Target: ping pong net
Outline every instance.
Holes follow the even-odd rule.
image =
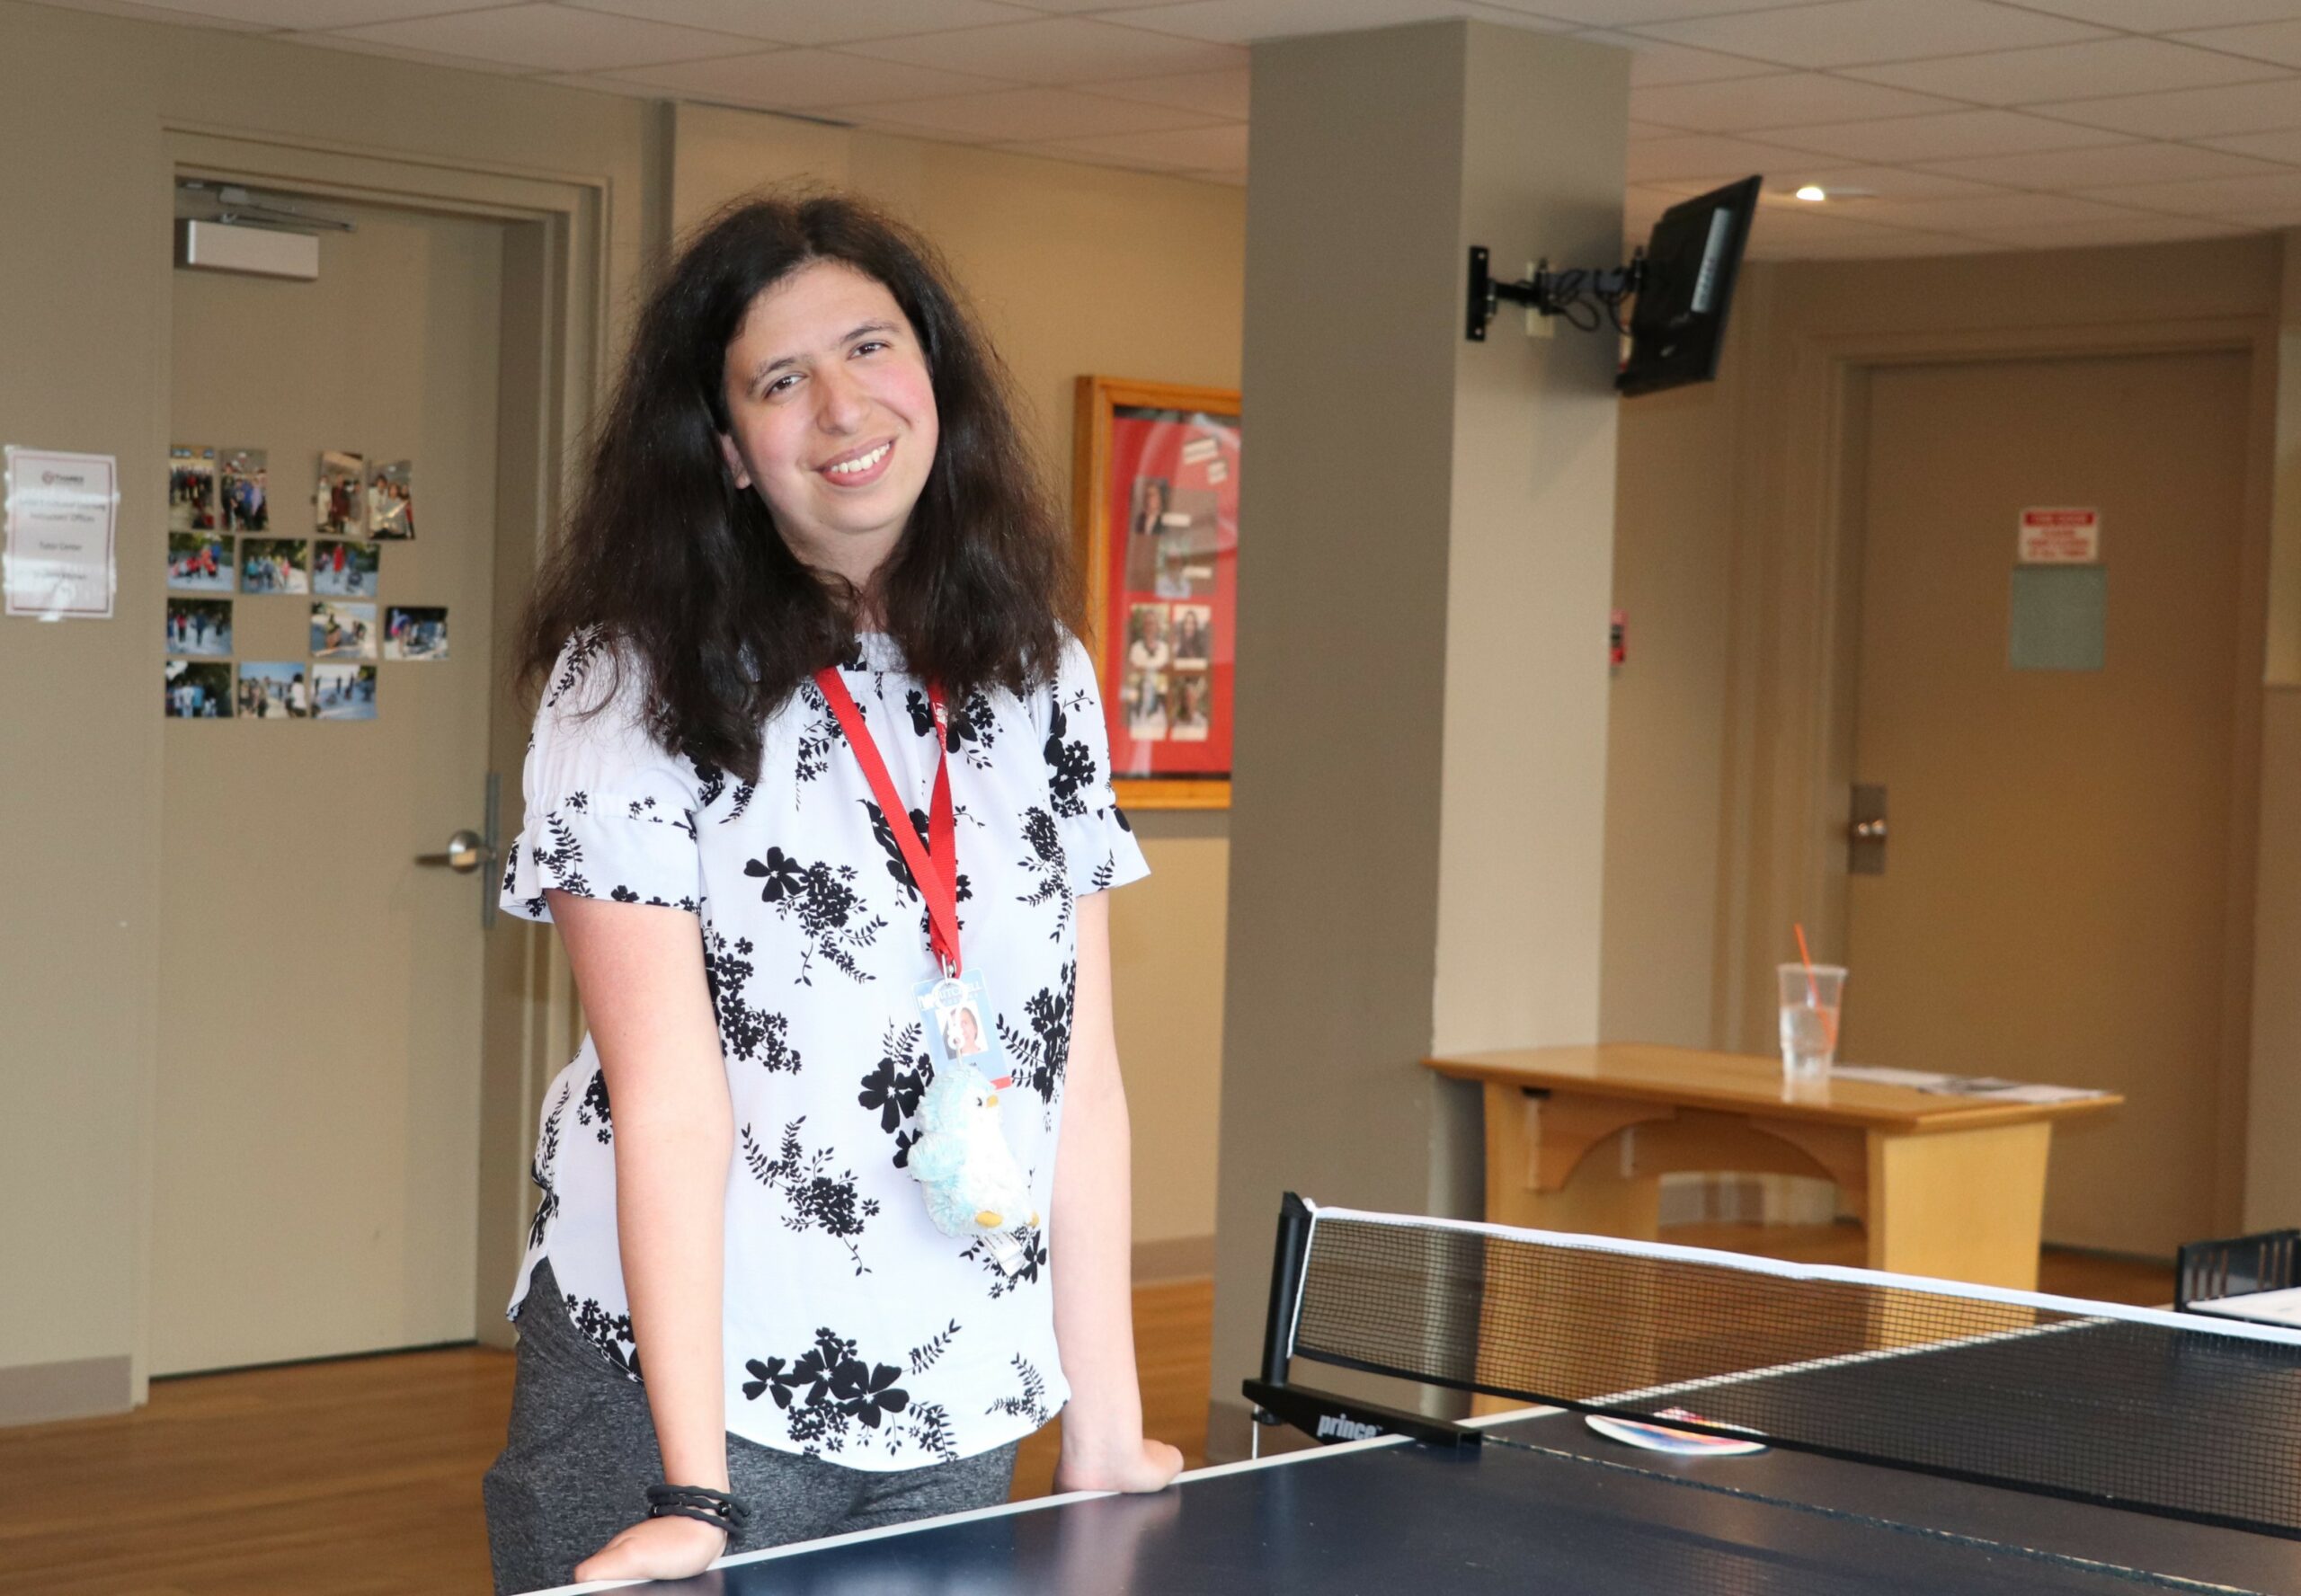
[[[1661,1420],[1673,1427],[1855,1461],[2301,1539],[2301,1332],[2020,1291],[1654,1244],[1318,1207],[1288,1193],[1278,1236],[1261,1379],[1246,1382],[1262,1422],[1290,1422],[1326,1441],[1399,1432],[1427,1441],[1475,1445],[1479,1430],[1289,1383],[1289,1360],[1304,1360],[1438,1388],[1597,1414]]]

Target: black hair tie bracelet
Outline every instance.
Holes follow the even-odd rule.
[[[748,1523],[751,1513],[729,1494],[710,1489],[659,1485],[645,1489],[650,1518],[674,1516],[688,1518],[719,1528],[732,1538]]]

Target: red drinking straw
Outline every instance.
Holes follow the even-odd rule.
[[[1834,1013],[1821,1009],[1818,1000],[1818,991],[1806,937],[1801,922],[1794,922],[1793,927],[1808,989],[1809,1004],[1824,1015],[1827,1038],[1834,1053],[1836,1044],[1836,1018]]]

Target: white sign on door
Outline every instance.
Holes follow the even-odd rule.
[[[9,446],[5,451],[5,553],[0,559],[0,585],[5,585],[5,614],[53,620],[69,617],[109,618],[112,613],[116,576],[114,538],[119,492],[114,457],[34,450]]]
[[[2092,564],[2100,562],[2101,512],[2095,508],[2034,508],[2021,512],[2017,545],[2018,562],[2022,564]]]

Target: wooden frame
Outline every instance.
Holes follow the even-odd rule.
[[[1172,411],[1234,418],[1240,414],[1240,396],[1236,390],[1137,381],[1088,375],[1077,378],[1073,466],[1073,520],[1087,607],[1086,638],[1106,705],[1114,703],[1119,679],[1112,657],[1111,607],[1114,600],[1112,530],[1114,417],[1122,409]],[[1118,802],[1129,809],[1224,809],[1230,803],[1228,760],[1221,776],[1189,774],[1115,776]],[[1229,664],[1218,655],[1209,672],[1210,721],[1222,730],[1221,748],[1227,749],[1230,710]],[[1224,576],[1224,599],[1235,605],[1235,580]],[[1122,738],[1113,737],[1114,770],[1121,768]]]

